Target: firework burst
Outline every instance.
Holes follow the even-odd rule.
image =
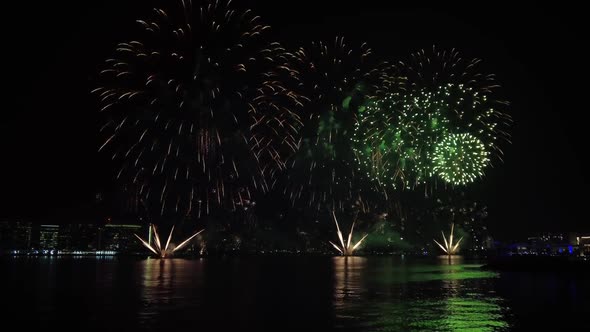
[[[483,150],[477,156],[485,156],[485,162],[462,159],[465,179],[460,180],[445,176],[443,181],[455,184],[464,184],[473,180],[472,174],[466,174],[475,171],[478,175],[482,170],[482,166],[488,164],[488,157],[495,156],[501,159],[502,152],[497,144],[500,140],[508,140],[508,135],[505,129],[510,123],[510,118],[502,110],[508,104],[495,98],[497,87],[493,75],[479,74],[476,70],[480,60],[464,61],[456,51],[439,52],[433,49],[433,55],[422,51],[414,54],[408,64],[401,62],[396,66],[396,71],[401,77],[400,84],[391,86],[395,89],[373,101],[359,115],[359,119],[352,140],[359,171],[365,171],[372,180],[381,188],[389,187],[411,189],[419,185],[425,185],[425,189],[435,182],[435,174],[449,174],[442,171],[443,156],[440,147],[436,155],[435,149],[441,141],[448,137],[459,137],[453,135],[466,134],[482,143]]]
[[[457,186],[466,184],[472,182],[477,178],[483,176],[483,171],[489,162],[487,150],[483,143],[478,139],[469,134],[452,134],[445,137],[436,145],[434,153],[434,170],[440,178],[446,182]]]
[[[396,68],[399,74],[406,78],[406,89],[411,90],[420,90],[425,88],[429,90],[434,90],[441,86],[449,83],[466,85],[481,93],[485,92],[489,93],[500,87],[495,80],[495,75],[491,74],[484,74],[479,71],[482,59],[467,59],[461,56],[459,52],[455,49],[447,50],[440,50],[434,46],[427,50],[423,49],[410,55],[409,59],[397,63]]]
[[[303,201],[310,208],[317,211],[324,207],[341,211],[346,207],[354,205],[366,209],[353,161],[354,155],[349,143],[349,138],[354,128],[358,108],[382,89],[395,81],[389,77],[388,65],[384,63],[375,65],[371,57],[372,51],[365,43],[357,47],[350,47],[342,37],[337,37],[333,43],[316,42],[307,47],[302,47],[295,52],[294,65],[300,77],[299,91],[307,97],[302,115],[303,127],[300,132],[297,152],[290,161],[289,176],[286,192],[293,203],[299,200]]]
[[[252,190],[269,190],[269,178],[275,170],[285,168],[285,160],[297,147],[296,135],[300,120],[294,109],[302,104],[298,95],[285,87],[281,79],[295,76],[287,61],[287,52],[277,43],[266,42],[264,35],[269,28],[249,10],[235,10],[229,1],[206,1],[201,7],[193,6],[190,0],[180,0],[166,8],[155,8],[150,18],[137,21],[141,31],[135,39],[118,44],[114,56],[106,61],[104,70],[100,71],[100,86],[92,91],[100,100],[102,113],[107,120],[101,130],[105,138],[99,150],[108,151],[121,166],[116,176],[138,186],[141,197],[162,214],[169,212],[200,215],[220,206],[236,209],[252,199]]]
[[[355,156],[361,165],[359,171],[365,170],[370,178],[381,187],[398,187],[410,189],[429,180],[432,176],[431,147],[437,138],[448,130],[448,121],[441,112],[441,101],[426,93],[422,92],[417,94],[395,93],[384,98],[373,102],[362,110],[352,139]]]
[[[509,141],[510,136],[506,130],[512,123],[511,117],[504,112],[510,103],[500,97],[500,87],[494,74],[483,74],[482,68],[482,59],[468,59],[462,56],[456,49],[446,50],[440,50],[434,46],[429,50],[422,50],[412,54],[407,62],[401,61],[396,64],[396,73],[403,78],[402,82],[404,91],[425,91],[429,93],[436,93],[447,87],[454,91],[445,91],[445,93],[450,94],[456,104],[464,106],[455,106],[455,117],[450,119],[458,126],[475,127],[469,131],[487,136],[486,140],[490,142],[489,147],[494,149],[499,157],[503,153],[495,143],[500,140]]]

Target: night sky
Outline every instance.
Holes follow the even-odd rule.
[[[331,40],[338,34],[351,41],[367,41],[381,59],[404,60],[410,53],[436,44],[438,48],[456,48],[466,57],[482,58],[485,71],[497,74],[497,80],[503,85],[502,94],[513,104],[509,110],[514,119],[512,145],[505,145],[505,164],[498,163],[471,190],[474,196],[488,205],[490,227],[497,238],[511,238],[540,231],[590,231],[586,214],[588,201],[588,178],[582,163],[583,154],[587,151],[587,97],[588,65],[582,11],[574,9],[564,10],[548,7],[492,7],[488,4],[469,7],[422,7],[388,4],[392,1],[357,1],[299,1],[246,1],[273,29],[273,34],[288,46],[297,46],[300,41]],[[97,105],[89,93],[99,67],[117,43],[130,35],[135,19],[144,17],[155,1],[86,0],[70,4],[55,2],[23,2],[3,12],[14,19],[3,27],[4,87],[3,119],[0,123],[0,149],[2,156],[0,179],[0,217],[34,217],[40,219],[90,203],[97,191],[108,192],[113,189],[113,168],[108,156],[96,153],[99,146]]]

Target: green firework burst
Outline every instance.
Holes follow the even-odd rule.
[[[477,178],[482,176],[485,168],[489,163],[489,154],[484,143],[473,135],[465,133],[459,134],[451,134],[444,137],[435,147],[433,160],[434,164],[434,169],[437,175],[446,182],[456,186],[465,185],[472,182]]]
[[[434,90],[426,89],[415,91],[392,93],[385,97],[370,103],[359,113],[359,120],[354,132],[353,145],[359,169],[366,171],[368,175],[378,186],[409,189],[424,184],[428,185],[435,177],[435,147],[444,139],[454,133],[468,133],[482,142],[488,152],[495,150],[497,138],[496,127],[498,119],[496,110],[486,94],[463,85],[446,84]]]
[[[445,127],[448,121],[441,115],[439,102],[424,94],[417,98],[411,94],[394,93],[383,99],[371,103],[360,113],[359,120],[354,132],[353,143],[356,158],[367,172],[369,177],[380,185],[387,186],[410,188],[425,181],[432,176],[431,157],[431,151],[430,146],[434,143],[433,139],[448,131]]]

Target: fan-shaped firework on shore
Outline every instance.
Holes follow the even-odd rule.
[[[172,238],[174,231],[174,225],[172,227],[165,244],[161,240],[155,225],[151,224],[149,227],[149,237],[147,241],[140,237],[139,235],[135,234],[134,235],[141,243],[144,247],[151,251],[156,257],[161,258],[166,258],[172,256],[176,252],[186,246],[191,240],[205,230],[201,230],[195,233],[178,244],[170,246]],[[152,241],[152,236],[153,238],[153,244]]]

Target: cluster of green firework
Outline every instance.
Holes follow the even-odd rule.
[[[467,185],[483,175],[490,162],[490,154],[499,151],[496,144],[500,135],[496,127],[503,114],[496,109],[495,101],[488,97],[488,92],[460,84],[448,83],[434,88],[407,89],[394,92],[368,102],[366,106],[359,109],[358,119],[352,140],[359,171],[365,171],[370,179],[380,187],[411,189],[419,185],[429,185],[440,179],[453,186]]]

